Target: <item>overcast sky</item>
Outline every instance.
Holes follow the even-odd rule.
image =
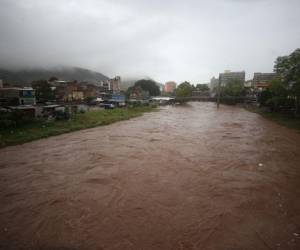
[[[245,70],[249,79],[254,72],[271,72],[277,56],[289,54],[300,45],[300,0],[146,0],[0,0],[0,67],[44,67],[61,65],[78,66],[95,70],[110,76],[135,77],[148,76],[160,82],[171,80],[179,82],[187,80],[193,83],[208,82],[212,76],[217,76],[226,69],[235,70]]]

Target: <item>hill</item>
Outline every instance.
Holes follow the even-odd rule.
[[[102,81],[109,79],[108,77],[98,72],[92,71],[87,69],[76,67],[56,67],[58,68],[42,69],[36,69],[16,70],[12,70],[0,69],[0,79],[2,79],[4,83],[8,83],[10,84],[22,86],[27,85],[27,86],[33,81],[37,80],[44,79],[48,80],[50,77],[54,76],[61,80],[76,80],[80,82],[83,81],[87,81],[96,84]]]

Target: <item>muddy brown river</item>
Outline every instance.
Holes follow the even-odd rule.
[[[0,150],[0,249],[12,249],[71,250],[86,249],[109,250],[146,249],[300,249],[300,134],[293,130],[277,125],[255,114],[238,107],[222,106],[218,111],[213,103],[192,103],[187,106],[164,107],[158,112],[148,113],[141,117],[109,125],[62,135]]]

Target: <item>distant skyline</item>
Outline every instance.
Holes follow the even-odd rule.
[[[223,70],[239,71],[246,70],[246,79],[252,78],[254,72],[272,72],[275,59],[279,56],[287,55],[300,46],[300,0],[213,0],[209,1],[193,0],[151,0],[51,0],[0,0],[0,68],[22,68],[51,67],[61,65],[82,67],[100,72],[111,77],[119,74],[124,78],[132,78],[149,77],[159,82],[174,81],[178,83],[187,80],[194,84],[208,82],[213,76],[217,77]]]

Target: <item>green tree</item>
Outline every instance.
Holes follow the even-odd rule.
[[[133,87],[135,88],[139,87],[144,91],[149,92],[150,96],[156,96],[160,95],[160,91],[159,87],[156,82],[152,80],[143,79],[141,80],[136,81]]]
[[[263,92],[258,93],[258,102],[261,107],[266,106],[267,106],[268,101],[272,98],[272,95],[269,89],[269,88],[266,89],[262,91]]]
[[[53,76],[49,78],[49,82],[57,81],[59,79],[57,77]]]
[[[300,102],[300,51],[300,47],[290,54],[291,55],[279,57],[275,60],[274,70],[276,73],[280,74],[282,81],[286,88],[289,92],[289,96],[294,99],[295,110],[295,114],[298,114]]]
[[[269,89],[271,96],[266,102],[266,104],[270,107],[272,111],[279,111],[281,106],[283,106],[286,104],[288,96],[288,91],[286,87],[282,81],[277,79],[272,81],[270,86]]]
[[[186,81],[182,83],[176,88],[175,94],[176,92],[176,97],[190,97],[192,94],[193,86],[188,82]]]
[[[201,91],[209,91],[209,88],[207,84],[197,84],[196,86],[196,90]]]
[[[223,96],[238,97],[243,96],[245,91],[244,90],[244,85],[242,81],[237,79],[233,79],[227,83],[225,87],[224,88],[223,86],[221,91]]]
[[[54,100],[55,99],[55,95],[53,90],[51,89],[51,85],[45,80],[37,80],[39,81],[35,81],[32,83],[32,87],[35,89],[36,95],[37,100],[42,101]]]

